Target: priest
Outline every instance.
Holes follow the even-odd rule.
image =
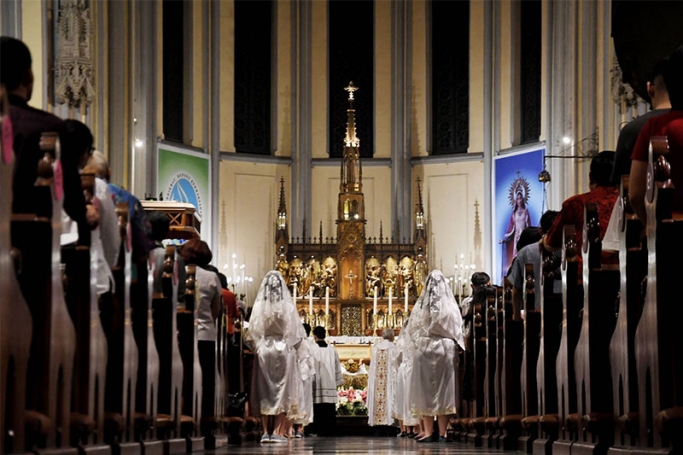
[[[382,334],[382,341],[375,345],[372,350],[372,358],[370,367],[368,393],[367,399],[368,411],[368,422],[369,426],[389,426],[393,424],[393,391],[395,382],[394,373],[392,366],[392,361],[395,357],[394,333],[393,329],[385,328]]]
[[[432,442],[434,419],[438,421],[439,441],[446,441],[446,433],[449,415],[455,414],[457,390],[456,376],[458,357],[457,346],[464,350],[464,340],[462,332],[462,317],[450,287],[442,272],[434,269],[428,277],[423,290],[414,307],[407,330],[414,349],[413,370],[410,382],[410,411],[414,414],[422,417],[426,435],[417,442]]]
[[[343,385],[343,377],[339,357],[335,348],[330,346],[325,342],[326,332],[324,327],[318,326],[313,329],[314,339],[318,347],[314,350],[315,366],[314,393],[314,424],[315,432],[320,436],[328,436],[334,433],[336,417],[336,405],[338,401],[337,386]]]

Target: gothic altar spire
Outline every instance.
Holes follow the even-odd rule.
[[[348,193],[349,192],[362,192],[362,168],[361,168],[359,147],[360,141],[356,133],[355,110],[353,106],[355,98],[355,92],[360,89],[354,85],[351,80],[349,85],[343,89],[349,93],[349,104],[345,138],[344,139],[344,149],[341,175],[340,192]]]
[[[417,180],[418,199],[416,205],[416,230],[424,230],[425,226],[424,221],[424,211],[422,198],[421,185],[421,180],[419,177]]]
[[[277,226],[278,230],[282,230],[286,229],[287,223],[287,218],[285,198],[284,178],[281,178],[280,183],[279,207],[278,208],[278,224]]]

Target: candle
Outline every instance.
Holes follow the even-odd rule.
[[[296,281],[293,285],[293,299],[296,304],[297,296],[297,284]]]
[[[409,290],[409,287],[407,283],[406,282],[405,289],[405,293],[404,312],[404,317],[406,313],[407,315],[408,309]]]
[[[313,314],[313,289],[311,286],[309,293],[309,314]]]
[[[378,289],[376,285],[374,288],[373,313],[373,315],[376,315],[377,313],[377,307]]]
[[[328,315],[329,315],[329,287],[326,287],[325,302],[325,314]]]
[[[393,314],[392,309],[392,294],[393,288],[390,288],[389,291],[388,310],[389,315]]]

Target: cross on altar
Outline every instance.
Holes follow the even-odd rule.
[[[350,295],[349,293],[350,298],[353,298],[353,284],[352,286],[353,279],[357,278],[358,277],[352,270],[344,277],[349,279],[349,283],[350,287],[349,286]]]
[[[359,88],[355,86],[354,86],[352,81],[351,80],[349,86],[345,87],[344,90],[349,92],[349,100],[354,100],[354,93],[356,90],[357,92]]]

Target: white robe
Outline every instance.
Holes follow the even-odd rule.
[[[313,421],[313,382],[315,378],[315,360],[314,353],[318,347],[311,339],[304,339],[299,347],[297,351],[298,369],[297,371],[301,390],[299,397],[298,407],[299,413],[293,417],[296,424],[307,425]]]
[[[335,404],[338,402],[337,387],[343,384],[343,377],[338,354],[336,350],[333,346],[329,345],[325,347],[318,346],[314,352],[316,373],[315,371],[314,403],[330,403]]]
[[[411,395],[410,382],[412,377],[413,367],[413,347],[411,341],[400,338],[397,347],[398,354],[396,357],[397,370],[396,377],[396,386],[394,390],[394,418],[402,421],[403,425],[410,426],[415,426],[419,424],[418,418],[411,413],[410,409]]]
[[[373,347],[372,358],[370,368],[367,400],[368,412],[368,423],[370,426],[383,425],[393,425],[393,401],[394,383],[395,375],[392,366],[395,355],[396,346],[390,340],[382,340]]]

